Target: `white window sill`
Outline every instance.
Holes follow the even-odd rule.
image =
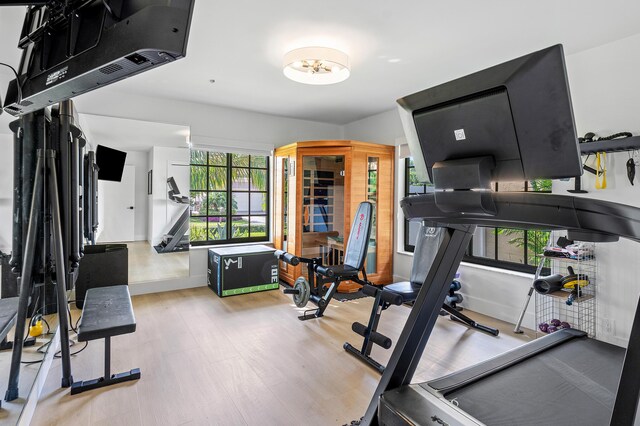
[[[501,273],[506,275],[515,276],[532,280],[534,279],[534,274],[527,273],[516,271],[500,268],[477,264],[468,262],[461,262],[461,266],[463,266],[466,268],[474,268],[488,271],[497,273]],[[402,250],[397,250],[396,252],[401,255],[413,257],[413,253]]]
[[[461,265],[465,267],[478,269],[514,276],[525,278],[532,280],[534,279],[534,274],[527,273],[500,268],[483,265],[473,263],[465,262],[461,262]]]
[[[190,246],[189,250],[207,250],[213,248],[231,247],[242,246],[246,246],[263,245],[272,246],[274,242],[270,241],[265,241],[263,242],[257,242],[235,243],[224,244],[208,245],[204,245]]]

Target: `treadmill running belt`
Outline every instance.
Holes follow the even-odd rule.
[[[462,410],[488,425],[603,425],[609,423],[624,359],[625,349],[591,339],[577,339],[555,347],[523,362],[445,395],[446,400],[456,400]]]

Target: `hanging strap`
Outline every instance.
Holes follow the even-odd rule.
[[[596,172],[595,189],[606,189],[607,185],[606,176],[606,152],[597,152],[596,155],[596,168],[597,174]]]

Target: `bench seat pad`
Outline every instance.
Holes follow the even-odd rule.
[[[326,267],[332,271],[333,271],[334,277],[357,277],[360,271],[356,268],[345,264],[342,265],[334,265]]]
[[[78,341],[88,341],[122,334],[133,333],[136,329],[136,324],[128,286],[124,285],[95,288],[89,289],[86,294],[82,316],[78,328]]]
[[[393,293],[401,296],[403,300],[403,303],[414,301],[417,297],[421,287],[420,285],[416,285],[410,282],[399,282],[391,284],[385,286],[383,291]]]

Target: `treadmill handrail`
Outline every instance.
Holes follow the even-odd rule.
[[[530,192],[495,192],[491,194],[496,207],[497,213],[493,216],[488,216],[441,211],[436,204],[433,193],[405,197],[401,202],[401,206],[407,219],[419,219],[428,220],[445,226],[449,224],[465,224],[486,227],[551,230],[566,230],[612,237],[621,237],[640,242],[640,209],[622,204],[580,197]]]

